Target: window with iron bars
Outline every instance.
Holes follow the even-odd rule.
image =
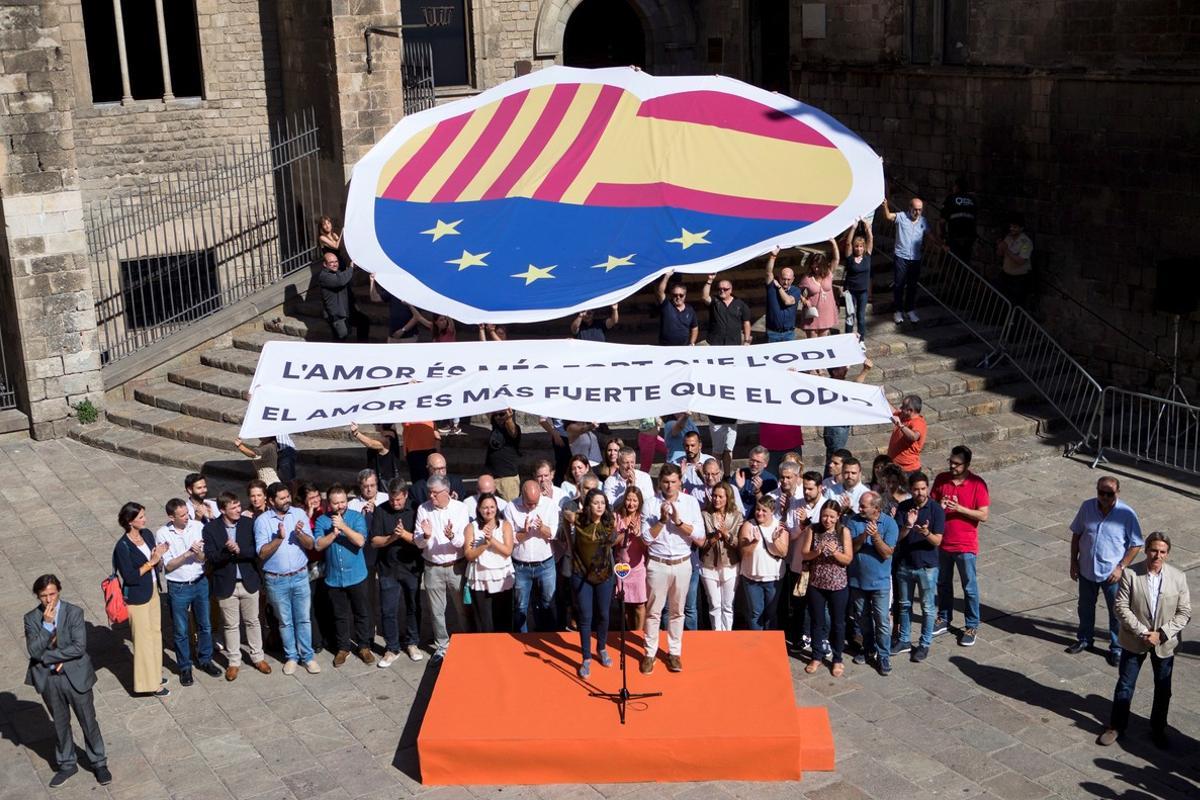
[[[117,102],[124,104],[137,100],[160,99],[165,102],[178,98],[199,98],[203,96],[203,80],[195,0],[82,0],[84,32],[93,103],[99,104]]]

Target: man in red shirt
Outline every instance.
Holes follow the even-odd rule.
[[[944,533],[939,552],[937,615],[934,636],[948,632],[953,613],[953,570],[957,569],[964,593],[965,609],[965,626],[960,635],[959,644],[968,647],[974,645],[980,620],[980,606],[976,564],[978,549],[978,525],[988,521],[990,500],[987,486],[984,480],[969,470],[972,454],[970,447],[959,445],[954,447],[948,460],[949,470],[937,475],[930,497],[941,504],[946,516]]]
[[[897,413],[892,416],[893,429],[887,451],[888,457],[909,476],[922,470],[920,454],[927,440],[927,423],[921,414],[922,400],[920,396],[913,394],[904,397]]]

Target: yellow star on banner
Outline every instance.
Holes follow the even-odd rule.
[[[458,271],[462,271],[472,266],[488,266],[482,259],[490,255],[490,251],[477,254],[472,254],[463,249],[462,255],[459,259],[447,260],[445,263],[458,265]]]
[[[538,268],[531,264],[525,272],[511,275],[512,278],[525,278],[525,285],[527,286],[533,283],[537,280],[545,278],[552,279],[557,277],[549,273],[558,265],[551,266],[544,268]]]
[[[682,249],[685,250],[696,244],[709,244],[710,242],[705,238],[711,231],[707,230],[697,233],[693,233],[684,228],[681,228],[681,236],[673,239],[667,240],[670,243],[678,243],[682,245]]]
[[[604,268],[606,273],[619,266],[624,266],[633,265],[632,259],[635,254],[631,254],[620,258],[610,255],[607,258],[606,262],[601,264],[593,265],[592,268]]]
[[[433,235],[432,242],[435,242],[444,236],[451,235],[458,235],[461,233],[455,228],[464,220],[460,220],[448,223],[438,219],[435,227],[421,232],[423,234]]]

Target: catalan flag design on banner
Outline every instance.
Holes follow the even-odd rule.
[[[406,117],[356,165],[350,187],[345,237],[350,256],[398,298],[468,323],[537,321],[619,301],[669,269],[699,273],[719,272],[779,246],[796,246],[830,239],[877,206],[884,193],[880,160],[864,142],[823,112],[787,97],[721,77],[654,77],[630,68],[591,70],[554,67],[516,79],[479,95]]]

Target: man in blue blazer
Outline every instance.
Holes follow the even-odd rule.
[[[270,674],[271,668],[265,661],[259,613],[259,594],[261,583],[252,518],[242,516],[240,501],[236,495],[227,492],[220,495],[217,502],[220,514],[205,525],[202,534],[206,563],[210,566],[211,592],[216,599],[222,618],[225,649],[228,664],[225,674],[227,682],[237,679],[242,659],[239,626],[244,623],[252,666],[263,674]]]
[[[113,778],[107,767],[107,758],[95,711],[92,688],[96,682],[96,675],[86,651],[86,628],[82,608],[60,600],[61,583],[54,574],[45,574],[36,579],[32,590],[39,600],[39,606],[24,615],[24,628],[29,660],[25,683],[35,688],[42,697],[51,715],[57,738],[56,753],[57,771],[49,783],[50,788],[58,788],[78,771],[70,717],[73,709],[84,733],[87,757],[100,785],[110,784]]]

